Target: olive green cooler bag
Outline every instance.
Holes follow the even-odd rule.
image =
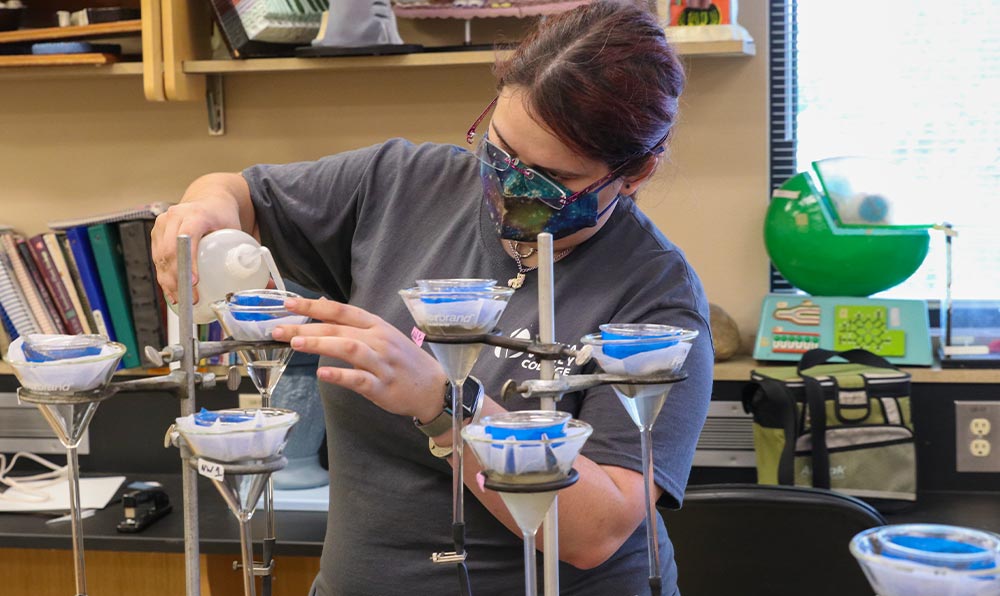
[[[839,352],[817,349],[805,353],[797,366],[762,367],[752,371],[750,383],[743,390],[744,409],[752,414],[758,483],[808,486],[830,489],[869,500],[885,508],[916,499],[916,470],[915,445],[910,408],[910,375],[896,368],[883,358],[864,350]],[[826,363],[834,357],[841,357],[846,363]]]

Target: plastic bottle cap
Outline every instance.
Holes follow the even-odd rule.
[[[261,258],[260,249],[248,244],[241,244],[231,249],[227,252],[225,262],[227,270],[233,275],[239,278],[245,278],[249,277],[258,271],[261,266]]]

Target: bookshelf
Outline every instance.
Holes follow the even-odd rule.
[[[142,32],[142,20],[125,21],[66,27],[51,27],[22,29],[6,32],[0,32],[0,43],[29,42],[71,39],[82,39]]]
[[[425,67],[444,67],[474,65],[492,65],[497,57],[497,53],[489,50],[432,52],[387,56],[343,57],[331,58],[265,58],[242,60],[188,60],[182,65],[186,74],[242,74],[307,71],[339,71]],[[687,57],[722,58],[755,56],[754,42],[748,38],[717,41],[687,41],[674,44],[680,55]]]
[[[497,56],[493,51],[468,51],[435,52],[390,56],[376,56],[329,58],[266,58],[243,60],[218,59],[214,60],[187,60],[183,62],[183,72],[189,75],[270,73],[332,71],[373,70],[420,67],[449,67],[471,65],[491,65]],[[0,68],[0,80],[27,79],[50,79],[88,77],[142,77],[144,62],[120,62],[111,64],[81,65],[40,65],[15,68]],[[687,42],[677,46],[681,56],[696,58],[721,58],[746,57],[756,55],[753,41],[735,41]]]
[[[139,62],[118,62],[120,63],[89,65],[65,65],[24,66],[16,68],[0,68],[0,80],[36,80],[74,78],[131,77],[143,77],[143,64]]]
[[[138,4],[143,13],[140,20],[72,27],[40,27],[0,33],[0,43],[64,39],[83,39],[140,33],[142,37],[143,62],[103,64],[91,57],[92,64],[71,64],[68,58],[53,58],[30,65],[31,60],[19,60],[16,68],[0,68],[0,80],[34,80],[89,77],[142,77],[145,96],[148,101],[177,101],[204,100],[207,76],[262,73],[367,71],[433,67],[488,66],[496,60],[496,53],[489,50],[470,50],[430,51],[404,55],[319,58],[264,58],[240,60],[224,59],[201,59],[209,54],[207,25],[209,18],[206,3],[196,0],[131,0],[128,4]],[[739,26],[732,31],[721,30],[700,38],[682,30],[668,35],[681,56],[696,58],[730,58],[755,56],[756,50],[753,39]]]

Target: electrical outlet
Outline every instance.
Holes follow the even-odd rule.
[[[970,423],[970,430],[974,436],[984,437],[990,434],[991,426],[989,419],[985,418],[974,418]]]
[[[1000,445],[994,450],[994,443],[1000,441],[1000,433],[992,433],[994,427],[1000,428],[1000,401],[956,401],[956,464],[958,472],[1000,472]]]

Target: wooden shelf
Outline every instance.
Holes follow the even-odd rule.
[[[117,56],[103,53],[76,53],[74,54],[31,54],[0,56],[0,67],[21,67],[46,66],[89,65],[105,65],[117,62]]]
[[[32,29],[23,29],[0,33],[0,43],[29,42],[51,40],[74,39],[108,36],[113,36],[141,32],[141,20],[131,20],[80,26],[40,28]]]
[[[183,72],[190,75],[372,70],[418,67],[448,67],[470,65],[492,65],[498,55],[492,50],[428,52],[401,55],[316,58],[266,58],[242,60],[193,60],[183,62]],[[40,66],[22,66],[15,68],[0,69],[0,80],[120,76],[143,76],[143,64],[136,62],[105,65]],[[74,27],[14,31],[0,34],[0,43],[46,39],[129,33],[140,31],[140,20]],[[673,41],[680,55],[690,57],[727,57],[752,56],[756,53],[753,41],[746,38],[714,41]]]
[[[754,41],[749,39],[743,40],[733,39],[735,40],[709,41],[695,41],[673,42],[673,46],[677,49],[679,55],[690,57],[736,57],[753,56],[757,53]]]
[[[385,69],[415,67],[440,67],[470,65],[489,65],[494,63],[497,53],[490,50],[472,51],[430,52],[388,56],[371,56],[316,58],[265,58],[241,60],[196,60],[184,62],[184,72],[188,74],[238,74],[276,72]],[[680,55],[694,57],[720,57],[751,56],[755,54],[753,40],[725,40],[721,41],[686,41],[673,44]]]
[[[267,58],[240,60],[207,60],[185,61],[184,72],[188,74],[238,74],[247,73],[304,71],[378,69],[437,66],[482,65],[494,63],[496,55],[493,51],[455,51],[457,52],[420,53],[386,56],[371,56],[316,58]]]
[[[143,65],[139,62],[123,62],[110,64],[59,66],[22,66],[14,68],[0,68],[0,80],[23,79],[43,79],[89,77],[106,77],[127,76],[142,77]]]

